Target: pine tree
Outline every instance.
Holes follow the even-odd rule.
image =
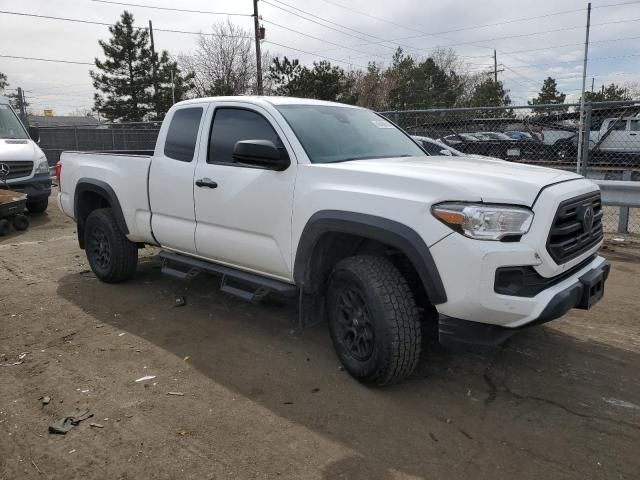
[[[0,92],[4,91],[5,88],[9,85],[8,82],[7,77],[4,73],[0,72]]]
[[[511,104],[511,100],[501,81],[496,82],[492,79],[488,79],[476,86],[471,99],[471,106],[476,107],[507,106]]]
[[[551,77],[546,78],[544,81],[542,87],[537,97],[528,102],[529,105],[554,104],[563,104],[567,95],[558,91],[556,80]]]
[[[105,62],[95,58],[96,71],[90,72],[94,87],[99,91],[94,94],[95,110],[111,121],[127,121],[132,122],[145,120],[152,109],[152,55],[149,45],[149,35],[147,30],[135,28],[133,15],[126,11],[121,16],[120,21],[108,28],[112,36],[108,42],[100,40],[99,43],[106,57]]]
[[[150,113],[151,119],[156,120],[162,120],[169,109],[174,104],[173,98],[175,95],[175,103],[187,98],[187,95],[194,87],[193,81],[195,74],[191,72],[184,75],[178,66],[176,61],[172,61],[167,51],[162,51],[159,57],[156,53],[156,80],[153,95],[153,107]],[[171,78],[173,72],[173,92]]]
[[[627,88],[618,85],[614,83],[609,84],[606,88],[603,84],[601,90],[596,92],[585,92],[585,100],[594,102],[603,101],[610,101],[631,100],[632,96],[628,92]]]

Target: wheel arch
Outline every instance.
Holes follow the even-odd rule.
[[[447,298],[444,286],[434,261],[425,242],[413,229],[399,222],[381,217],[366,214],[335,210],[326,210],[315,213],[308,221],[303,230],[297,249],[294,264],[294,280],[303,292],[315,294],[321,291],[328,269],[335,263],[349,254],[353,254],[369,242],[376,242],[380,245],[392,247],[408,258],[418,275],[430,302],[435,305],[446,302]],[[351,245],[343,240],[356,237],[360,242],[356,245]]]
[[[81,178],[77,183],[74,195],[74,214],[77,225],[78,239],[80,247],[84,249],[84,225],[89,214],[93,211],[100,208],[111,208],[113,212],[118,226],[126,236],[129,232],[120,203],[116,194],[112,187],[105,182],[100,180],[88,178]]]

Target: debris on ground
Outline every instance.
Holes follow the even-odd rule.
[[[88,425],[90,425],[90,427],[99,428],[104,428],[104,425],[98,423],[92,422]]]
[[[126,332],[122,332],[117,335],[120,337],[124,336]]]
[[[167,392],[167,395],[174,396],[184,396],[184,393],[180,392]]]
[[[0,366],[10,367],[11,366],[16,366],[22,364],[25,358],[29,352],[21,352],[23,353],[18,354],[16,358],[18,358],[13,362],[0,364]]]
[[[189,361],[191,357],[190,355],[186,355],[183,359],[183,361],[187,362]]]
[[[140,382],[154,379],[157,376],[153,375],[146,375],[148,376],[144,376],[135,380],[135,382]]]
[[[617,242],[623,242],[626,240],[623,238],[618,237],[614,237],[613,236],[612,241]]]
[[[87,419],[93,417],[93,414],[88,411],[90,410],[86,410],[81,413],[73,416],[68,416],[49,426],[49,433],[58,434],[65,434],[82,421]]]
[[[320,390],[320,388],[313,388],[311,391],[311,393],[318,393]]]
[[[183,430],[183,431],[178,432],[179,435],[184,437],[184,436],[188,435],[188,432]]]
[[[42,396],[37,399],[40,400],[42,404],[42,406],[44,406],[50,403],[51,399],[49,396]]]
[[[186,297],[183,295],[179,295],[181,296],[176,296],[174,300],[174,307],[181,307],[186,305]]]
[[[32,458],[31,462],[39,474],[42,475],[42,471],[40,470],[38,466]]]

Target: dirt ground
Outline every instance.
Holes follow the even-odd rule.
[[[27,352],[19,365],[0,366],[0,479],[265,479],[269,478],[326,479],[620,479],[640,479],[640,250],[613,245],[604,251],[613,264],[605,299],[590,312],[575,311],[551,324],[518,333],[505,347],[489,355],[455,354],[428,348],[414,377],[397,386],[372,390],[355,382],[340,368],[324,325],[299,332],[295,306],[278,304],[252,305],[217,292],[217,279],[203,276],[185,284],[161,275],[155,249],[143,250],[136,279],[124,285],[107,285],[95,280],[75,239],[74,225],[52,205],[47,214],[33,219],[32,229],[0,239],[0,364],[18,363],[20,353]],[[94,415],[63,436],[48,434],[49,424],[87,407]],[[187,305],[173,308],[175,295],[186,295]],[[156,378],[138,383],[134,380],[149,374]],[[52,399],[45,407],[38,398],[47,395]]]

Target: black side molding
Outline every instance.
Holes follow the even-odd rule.
[[[365,214],[334,210],[324,210],[316,213],[310,218],[304,229],[297,249],[294,267],[294,277],[296,284],[302,287],[312,280],[309,276],[311,261],[316,246],[323,235],[330,232],[352,234],[387,244],[397,249],[407,256],[418,273],[431,302],[436,305],[446,302],[447,298],[445,289],[435,263],[424,240],[411,228],[401,223],[381,217]]]
[[[117,196],[112,188],[106,182],[90,178],[82,178],[78,180],[74,196],[74,213],[76,218],[76,222],[80,223],[80,219],[78,217],[78,213],[81,209],[81,205],[79,205],[79,200],[83,192],[92,192],[100,195],[107,199],[114,213],[115,218],[121,231],[126,235],[129,231]]]

